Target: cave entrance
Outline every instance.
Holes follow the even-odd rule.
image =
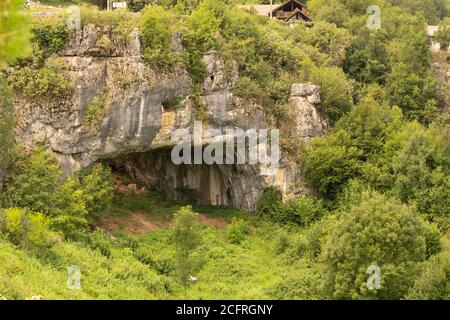
[[[171,149],[160,149],[152,151],[140,153],[135,153],[104,161],[104,163],[110,166],[113,172],[119,175],[126,175],[130,180],[139,185],[144,186],[151,191],[157,191],[163,193],[169,197],[181,201],[187,201],[194,204],[204,204],[216,206],[235,207],[234,198],[232,192],[233,189],[231,179],[224,171],[224,166],[218,165],[209,165],[203,164],[199,165],[191,164],[186,164],[176,165],[171,161]],[[226,171],[231,170],[228,167]]]

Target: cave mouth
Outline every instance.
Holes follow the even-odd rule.
[[[123,177],[135,184],[141,186],[145,186],[147,190],[160,192],[173,199],[198,205],[199,204],[228,207],[237,207],[235,200],[237,195],[233,195],[233,190],[232,179],[229,174],[234,169],[227,166],[220,165],[192,164],[184,164],[176,165],[171,161],[171,149],[160,149],[151,151],[138,153],[134,153],[102,161],[102,162],[110,167],[115,177]]]

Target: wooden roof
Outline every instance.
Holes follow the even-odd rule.
[[[288,0],[280,4],[272,5],[238,5],[239,8],[245,9],[251,11],[255,10],[254,11],[259,15],[265,16],[269,16],[271,12],[275,17],[275,12],[279,10],[285,6],[287,4],[294,2],[304,8],[306,8],[306,6],[301,2],[297,0]],[[299,11],[301,10],[296,10],[285,20],[288,21],[299,14],[303,19],[307,21],[311,21],[310,17],[304,12]]]

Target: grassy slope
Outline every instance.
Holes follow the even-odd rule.
[[[3,263],[0,267],[0,293],[9,299],[25,299],[39,294],[46,299],[165,299],[184,298],[184,293],[173,274],[173,260],[174,252],[170,237],[171,231],[170,226],[134,237],[120,231],[114,232],[115,242],[108,239],[106,247],[112,248],[106,255],[103,251],[85,243],[62,242],[49,249],[36,251],[20,249],[5,241],[0,240],[0,259]],[[188,298],[197,299],[242,299],[273,298],[272,288],[300,269],[307,267],[308,260],[301,257],[295,244],[299,231],[288,231],[268,223],[256,222],[252,218],[248,218],[252,226],[250,236],[240,245],[231,244],[227,239],[226,229],[203,225],[204,244],[197,253],[204,267],[197,275],[199,281],[188,289]],[[181,204],[166,200],[158,194],[153,193],[144,197],[117,198],[110,214],[125,216],[137,210],[146,214],[149,220],[171,220],[173,214]],[[82,290],[67,290],[67,267],[71,265],[79,265],[82,273]],[[246,217],[242,212],[220,208],[198,207],[198,211],[212,219],[236,216]],[[284,252],[276,247],[281,234],[287,235],[293,244],[292,248],[296,253]],[[139,243],[140,250],[132,249],[128,243],[130,239]],[[152,263],[148,263],[138,252],[145,252],[144,257],[151,257]]]

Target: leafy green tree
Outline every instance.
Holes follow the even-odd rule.
[[[450,44],[450,18],[448,18],[448,20],[440,25],[438,31],[437,30],[434,36],[435,36],[435,41],[439,43],[441,47],[441,50],[446,50],[449,48]]]
[[[415,203],[419,211],[427,215],[429,220],[436,223],[444,230],[450,227],[449,221],[450,194],[449,190],[450,162],[449,127],[432,127],[427,129],[417,123],[411,123],[391,138],[384,147],[383,155],[380,159],[382,170],[386,184],[390,186],[393,194],[403,201],[409,203]]]
[[[389,97],[391,104],[399,106],[403,111],[406,116],[412,119],[421,120],[423,116],[426,105],[431,104],[436,105],[439,100],[436,83],[431,77],[422,77],[415,73],[408,72],[404,64],[399,64],[394,66],[392,72],[389,77],[388,83]]]
[[[0,194],[2,193],[3,187],[3,182],[5,171],[9,164],[11,159],[10,155],[12,150],[14,146],[14,138],[13,134],[14,122],[14,110],[11,99],[11,93],[2,74],[0,74],[0,144],[2,151],[0,154]]]
[[[318,68],[314,68],[310,76],[310,80],[321,87],[320,98],[321,96],[321,102],[319,108],[320,113],[327,117],[333,125],[341,116],[350,111],[353,106],[353,100],[352,96],[353,92],[353,86],[341,68],[321,66]]]
[[[402,114],[399,108],[382,105],[376,101],[371,97],[366,97],[346,115],[340,119],[336,125],[336,129],[341,129],[346,131],[350,136],[353,145],[364,152],[364,157],[368,158],[379,153],[387,139],[389,139],[395,132],[399,130],[403,122]]]
[[[3,0],[0,4],[0,69],[1,70],[9,63],[13,62],[20,57],[26,57],[30,52],[30,47],[29,42],[31,35],[29,28],[28,19],[27,15],[21,14],[19,11],[23,2],[22,0]]]
[[[301,157],[302,166],[306,180],[322,195],[330,199],[334,198],[346,183],[350,179],[358,175],[361,165],[361,159],[363,152],[353,145],[350,134],[343,130],[339,130],[329,135],[314,139],[306,146],[302,152]]]
[[[62,173],[55,156],[40,146],[30,153],[20,155],[7,177],[6,184],[6,189],[2,197],[2,203],[4,207],[17,207],[26,208],[35,212],[41,212],[50,218],[50,226],[54,229],[62,232],[68,237],[76,237],[79,233],[84,231],[90,222],[99,217],[111,200],[112,186],[108,179],[110,170],[97,164],[90,169],[80,173],[74,173],[63,182],[61,177]]]
[[[2,193],[5,170],[9,163],[11,150],[14,144],[13,132],[14,122],[14,111],[11,99],[11,95],[1,71],[10,63],[14,62],[17,58],[27,56],[30,51],[29,39],[32,37],[29,31],[28,19],[27,16],[19,13],[20,7],[23,1],[19,0],[5,0],[0,3],[0,97],[0,145],[2,150],[0,156],[0,194]]]
[[[141,25],[143,53],[146,63],[153,67],[171,67],[179,60],[179,56],[172,49],[172,36],[174,29],[175,18],[172,12],[165,9],[162,6],[152,5],[146,7],[142,14]]]
[[[38,146],[35,150],[28,155],[22,154],[15,164],[15,170],[9,173],[7,179],[7,183],[5,192],[3,196],[3,203],[5,207],[17,207],[26,208],[38,212],[49,213],[54,206],[59,185],[59,180],[61,173],[58,163],[55,156],[46,152],[42,146]]]
[[[7,235],[8,239],[14,243],[29,248],[43,248],[51,245],[57,241],[57,235],[49,229],[49,219],[41,213],[34,213],[25,209],[15,208],[11,208],[9,209],[0,209],[0,232]]]
[[[340,27],[344,26],[345,22],[349,19],[350,15],[346,7],[338,0],[309,0],[308,3],[308,7],[314,20],[321,20],[329,22],[334,24]]]
[[[297,33],[299,37],[303,37],[303,41],[314,46],[331,57],[333,65],[340,66],[344,60],[346,55],[346,49],[351,45],[351,34],[345,29],[336,27],[336,25],[324,22],[316,22],[313,27],[306,29],[301,33]]]
[[[406,298],[416,300],[450,300],[450,252],[446,251],[432,257],[421,265],[421,271],[409,293]]]
[[[199,266],[193,255],[194,251],[198,248],[202,241],[201,230],[197,221],[197,214],[193,211],[191,206],[187,206],[179,209],[176,213],[174,219],[175,223],[174,230],[174,243],[176,251],[176,268],[178,277],[181,283],[183,284],[185,292],[185,298],[187,295],[187,288],[191,276],[198,270]]]
[[[398,200],[376,193],[364,192],[360,203],[351,207],[349,211],[342,213],[328,229],[321,255],[321,260],[325,266],[326,286],[326,291],[330,297],[338,299],[399,299],[403,298],[412,284],[417,270],[417,264],[425,259],[426,250],[425,225],[413,208],[401,204]],[[368,277],[367,270],[370,265],[376,265],[381,269],[380,288],[369,288],[367,281]]]

